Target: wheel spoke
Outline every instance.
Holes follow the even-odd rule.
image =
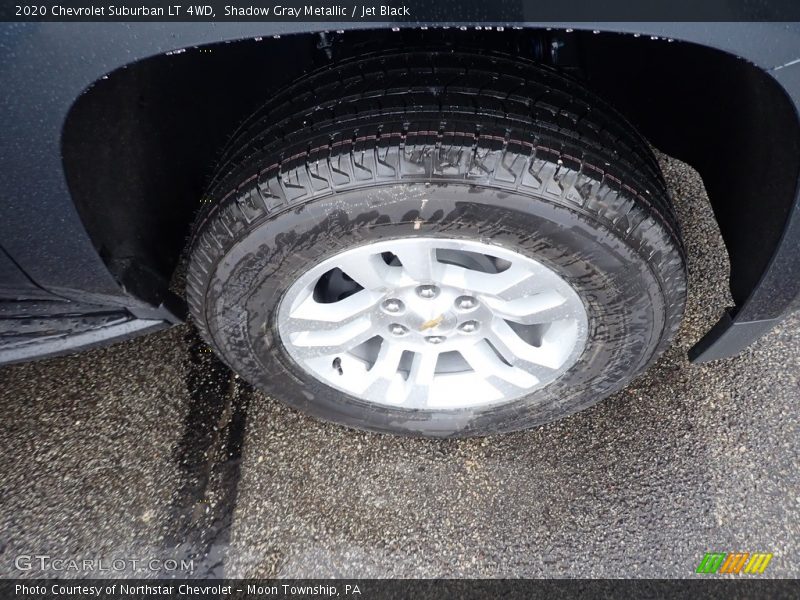
[[[430,387],[432,385],[439,356],[439,352],[431,349],[423,352],[416,352],[414,356],[404,392],[404,397],[402,401],[402,405],[407,408],[424,408],[427,404]]]
[[[408,245],[398,248],[395,253],[400,260],[404,272],[412,279],[419,282],[430,281],[437,281],[441,279],[440,273],[445,265],[437,260],[435,248],[427,245],[423,245],[413,246]]]
[[[495,318],[486,337],[508,363],[513,366],[518,367],[530,373],[541,380],[549,377],[553,370],[558,367],[557,356],[543,348],[538,348],[527,343],[519,337],[515,331],[502,319]]]
[[[386,396],[389,392],[390,387],[401,377],[398,370],[403,351],[401,346],[386,340],[383,340],[379,351],[374,363],[364,378],[366,385],[364,391],[367,393]]]
[[[474,270],[455,265],[443,265],[441,279],[444,284],[471,291],[478,294],[495,296],[510,299],[518,297],[525,293],[533,293],[547,289],[544,284],[537,281],[536,273],[518,264],[513,264],[507,269],[499,273],[488,273]]]
[[[371,338],[372,318],[370,312],[376,304],[381,295],[369,291],[363,290],[342,300],[332,303],[320,303],[315,301],[311,292],[291,313],[282,327],[292,343],[305,358],[324,356],[344,352]]]
[[[304,331],[325,330],[336,329],[366,314],[374,308],[381,297],[379,293],[363,290],[336,302],[328,303],[321,303],[314,300],[313,294],[309,292],[307,297],[291,311],[286,327],[288,332],[292,333]]]
[[[366,315],[350,321],[339,327],[323,330],[297,332],[289,335],[290,341],[301,358],[314,358],[322,356],[330,356],[351,350],[374,336],[371,319]]]
[[[483,298],[498,317],[525,325],[541,324],[550,323],[554,321],[571,317],[571,307],[564,297],[555,290],[546,290],[535,294],[510,300],[494,297]]]
[[[366,290],[382,292],[390,288],[393,284],[395,269],[386,264],[380,254],[372,254],[367,256],[352,254],[336,258],[336,265],[348,276]]]
[[[487,343],[485,339],[473,345],[462,348],[459,352],[475,372],[487,378],[499,379],[513,385],[518,388],[526,389],[531,388],[538,384],[540,380],[533,374],[521,368],[506,364]]]

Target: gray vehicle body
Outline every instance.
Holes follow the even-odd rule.
[[[192,207],[215,156],[214,150],[269,90],[322,63],[337,51],[358,51],[352,40],[395,35],[393,23],[0,23],[0,352],[0,362],[12,362],[61,353],[164,328],[181,321],[185,313],[180,298],[169,291],[169,282],[192,219]],[[542,55],[551,63],[588,73],[596,88],[629,117],[657,147],[697,167],[704,179],[731,258],[733,307],[719,306],[721,320],[692,350],[694,361],[735,355],[797,307],[800,284],[800,201],[797,182],[800,171],[800,23],[541,23],[514,23],[547,45]],[[405,30],[426,30],[425,44],[449,35],[441,23],[402,25]],[[488,35],[494,41],[514,28],[495,24]],[[653,81],[632,81],[634,72],[649,72]],[[238,69],[253,75],[237,85]],[[637,64],[644,52],[650,65]],[[184,193],[181,181],[193,181]]]

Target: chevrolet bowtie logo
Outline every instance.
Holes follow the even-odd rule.
[[[427,321],[420,326],[420,331],[424,331],[435,327],[439,325],[444,319],[444,315],[441,315],[433,319]]]

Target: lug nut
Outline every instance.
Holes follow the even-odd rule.
[[[479,322],[472,320],[466,321],[459,326],[458,328],[461,332],[466,333],[472,333],[476,331],[479,327]]]
[[[404,335],[408,332],[408,328],[400,324],[395,323],[395,324],[390,325],[389,330],[393,335],[400,336]]]
[[[388,299],[383,302],[382,307],[385,312],[392,314],[398,314],[404,312],[404,304],[400,299]]]
[[[439,293],[439,288],[434,285],[421,285],[416,288],[416,293],[421,297],[427,299],[431,299],[436,297]]]
[[[474,297],[463,295],[465,296],[459,296],[455,301],[455,305],[458,309],[463,310],[470,310],[478,306],[478,301]]]
[[[439,344],[445,341],[447,337],[441,336],[428,336],[424,338],[428,342],[434,344]]]

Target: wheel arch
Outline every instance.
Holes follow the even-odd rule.
[[[274,91],[303,72],[382,43],[404,40],[468,45],[517,53],[569,70],[626,115],[656,147],[694,166],[703,178],[731,259],[730,287],[737,308],[726,317],[730,322],[706,341],[707,345],[728,330],[735,319],[763,323],[777,318],[796,299],[798,284],[784,285],[767,296],[758,292],[775,263],[792,219],[800,164],[800,127],[792,99],[770,73],[734,55],[700,44],[605,31],[531,28],[431,29],[388,33],[382,29],[251,38],[204,45],[155,56],[119,68],[93,84],[74,103],[64,124],[62,139],[63,164],[71,195],[91,240],[112,274],[136,297],[156,304],[180,260],[193,217],[222,146],[236,127]],[[778,265],[781,269],[800,269],[797,263]]]

